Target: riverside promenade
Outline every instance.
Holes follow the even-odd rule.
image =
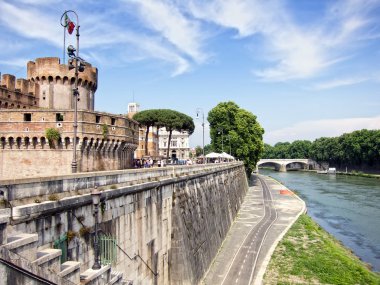
[[[238,215],[227,236],[218,254],[215,258],[204,278],[202,284],[208,285],[215,284],[244,284],[248,285],[257,284],[262,284],[263,276],[272,254],[276,246],[290,227],[296,221],[300,214],[306,211],[305,203],[301,199],[288,189],[273,179],[262,175],[253,175],[252,180],[253,184],[249,189]]]

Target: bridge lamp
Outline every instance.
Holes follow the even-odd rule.
[[[99,260],[99,251],[98,232],[98,208],[100,203],[101,193],[97,188],[97,186],[95,186],[94,190],[91,192],[92,202],[94,206],[95,227],[94,249],[95,255],[95,259],[94,264],[92,267],[93,270],[97,270],[101,268],[101,266]]]

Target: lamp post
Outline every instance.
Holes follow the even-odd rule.
[[[202,115],[202,123],[203,133],[202,140],[203,146],[202,144],[203,154],[203,163],[206,163],[205,157],[204,140],[204,113],[202,108],[197,108],[196,111],[196,117],[198,120],[200,112]]]
[[[74,144],[73,149],[73,157],[71,165],[72,169],[72,173],[77,173],[77,156],[76,152],[77,144],[77,129],[78,125],[77,118],[77,105],[79,93],[78,88],[78,82],[79,72],[78,68],[79,52],[79,35],[80,37],[79,30],[80,27],[79,22],[79,18],[76,12],[72,10],[67,10],[62,14],[60,23],[65,29],[67,25],[66,20],[66,16],[68,12],[75,14],[77,22],[76,23],[76,49],[71,45],[67,48],[68,54],[71,59],[75,59],[75,85],[73,89],[74,105],[74,117],[73,130],[74,134],[73,143]],[[71,69],[73,60],[71,60],[69,65],[69,69]],[[74,54],[76,50],[76,55]]]
[[[229,144],[230,151],[229,152],[230,157],[231,155],[231,138],[229,134],[228,136]]]
[[[94,189],[91,193],[92,200],[94,207],[95,228],[94,248],[95,254],[95,259],[94,263],[92,267],[93,270],[97,270],[101,268],[101,266],[99,260],[99,251],[98,232],[98,209],[100,201],[101,195],[101,191],[100,193],[96,186],[95,185]]]
[[[217,130],[219,131],[217,132],[222,134],[222,154],[224,152],[223,143],[223,130],[224,129],[220,128]]]

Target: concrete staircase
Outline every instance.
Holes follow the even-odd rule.
[[[63,252],[59,249],[53,249],[51,248],[39,250],[37,246],[38,244],[38,234],[19,234],[6,237],[6,226],[3,225],[7,220],[0,211],[0,231],[2,244],[0,247],[0,258],[19,273],[37,277],[59,285],[122,285],[126,284],[122,277],[122,273],[112,271],[109,265],[103,266],[98,270],[88,269],[80,273],[80,262],[72,261],[67,261],[61,265],[60,259]],[[14,281],[4,280],[0,280],[6,284],[14,284]]]

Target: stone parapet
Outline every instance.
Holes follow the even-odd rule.
[[[132,184],[151,183],[151,189],[161,184],[153,184],[163,179],[194,175],[203,175],[204,173],[217,172],[242,166],[242,162],[234,162],[236,163],[207,164],[187,166],[169,166],[157,168],[143,169],[133,169],[113,171],[90,172],[73,174],[56,176],[23,179],[11,180],[1,180],[0,190],[7,201],[11,202],[13,206],[22,205],[26,203],[32,203],[38,196],[40,201],[48,200],[48,195],[55,194],[62,198],[72,196],[74,192],[83,195],[88,194],[95,186],[102,187],[115,184],[131,185]],[[35,211],[41,211],[37,209],[53,209],[56,205],[53,203],[35,205]],[[85,203],[85,196],[75,196],[78,201],[74,203]],[[116,190],[104,195],[119,195],[120,190]],[[146,188],[148,184],[137,186],[136,191]],[[60,204],[64,206],[73,202],[69,202],[62,200]]]

